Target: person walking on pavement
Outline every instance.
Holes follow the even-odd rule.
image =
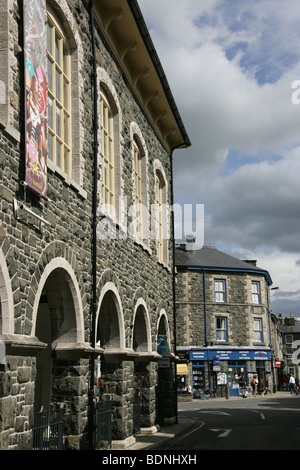
[[[245,398],[246,398],[246,383],[244,375],[241,375],[240,379],[239,377],[239,385],[241,389],[242,387],[242,397]]]
[[[289,386],[290,392],[291,394],[295,394],[298,395],[298,390],[297,392],[295,378],[292,373],[289,380]]]
[[[258,387],[258,380],[257,375],[254,375],[254,376],[251,382],[252,392],[253,390],[253,396],[256,397],[257,397]]]

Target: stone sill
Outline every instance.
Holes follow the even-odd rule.
[[[58,176],[69,186],[83,198],[83,199],[87,199],[87,193],[75,180],[70,177],[49,159],[47,161],[47,167],[50,171]]]

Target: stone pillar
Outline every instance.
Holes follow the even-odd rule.
[[[111,399],[112,403],[112,447],[125,448],[135,442],[133,435],[133,420],[132,407],[134,390],[133,387],[133,361],[123,361],[116,358],[105,358],[105,354],[101,362],[101,400]]]
[[[33,405],[34,401],[35,360],[36,359],[31,357],[13,356],[7,355],[5,359],[5,364],[0,364],[0,450],[30,450],[32,446]]]
[[[51,408],[57,408],[64,407],[65,411],[64,424],[65,448],[77,450],[84,449],[86,445],[87,439],[86,435],[87,431],[88,409],[88,382],[87,375],[89,370],[88,365],[88,359],[61,359],[53,358],[52,383]]]

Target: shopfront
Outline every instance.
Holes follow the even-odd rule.
[[[195,398],[201,398],[201,394],[208,390],[213,391],[218,396],[224,396],[224,387],[228,387],[230,396],[237,396],[241,393],[239,385],[239,379],[243,374],[250,392],[250,383],[253,376],[257,374],[259,381],[259,390],[262,391],[266,388],[266,375],[271,369],[271,357],[270,350],[266,349],[229,349],[205,348],[197,350],[191,350],[189,355],[190,359],[192,380],[192,389]]]

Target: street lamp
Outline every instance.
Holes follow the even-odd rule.
[[[270,344],[271,360],[271,366],[273,382],[273,392],[277,391],[276,390],[275,380],[274,365],[274,354],[272,342],[271,322],[271,313],[270,306],[269,291],[273,290],[277,290],[280,288],[278,287],[267,287],[267,307],[268,311],[269,327]]]

